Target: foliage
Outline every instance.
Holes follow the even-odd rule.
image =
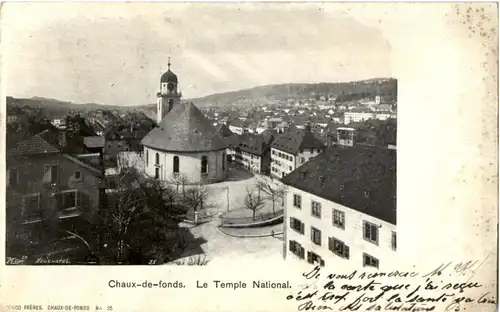
[[[102,219],[103,243],[105,243],[108,253],[114,257],[119,263],[129,261],[141,263],[145,260],[164,254],[163,258],[169,258],[164,255],[180,247],[175,235],[178,229],[178,225],[170,208],[171,202],[166,199],[164,195],[174,193],[171,189],[158,180],[146,177],[134,168],[122,168],[119,174],[116,192],[110,193],[108,200],[108,209],[103,212]],[[155,261],[163,259],[154,258]]]

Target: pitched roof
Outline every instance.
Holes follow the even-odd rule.
[[[93,148],[104,147],[105,142],[105,138],[101,136],[92,136],[90,137],[84,137],[84,145],[88,148]]]
[[[326,149],[324,152],[313,158],[283,178],[283,183],[366,214],[396,225],[396,151],[388,149],[370,146],[357,146],[351,147],[335,146]]]
[[[221,150],[226,148],[225,142],[212,124],[194,104],[190,103],[176,105],[163,119],[156,128],[155,128],[142,139],[141,144],[149,147],[166,151],[196,152],[203,151]]]
[[[233,135],[233,132],[223,123],[222,122],[218,128],[217,127],[217,132],[223,137],[227,137]]]
[[[8,156],[33,155],[40,155],[54,153],[59,153],[60,151],[58,148],[52,145],[43,138],[42,137],[43,133],[32,136],[28,139],[22,141],[17,143],[16,146],[7,152]]]
[[[312,132],[307,129],[303,129],[291,128],[286,131],[275,138],[271,146],[279,150],[292,154],[297,154],[301,150],[306,149],[323,148],[324,144],[316,138]]]
[[[240,149],[243,151],[256,155],[262,155],[266,148],[265,139],[263,136],[250,134],[243,134],[245,135],[241,135],[241,140],[239,144]]]

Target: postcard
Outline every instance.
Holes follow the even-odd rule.
[[[213,2],[8,2],[1,5],[1,108],[5,172],[2,178],[2,241],[0,273],[0,311],[180,311],[495,311],[497,306],[498,240],[498,5],[494,3],[467,3]]]

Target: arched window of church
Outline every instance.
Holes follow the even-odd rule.
[[[208,157],[206,156],[202,156],[201,165],[201,173],[204,174],[208,173]]]
[[[145,156],[146,166],[148,166],[149,159],[148,158],[148,150],[145,151]]]
[[[223,171],[225,170],[226,156],[226,155],[224,152],[222,155],[222,167]]]
[[[155,165],[159,165],[159,153],[156,153],[155,158]]]
[[[179,158],[178,156],[174,156],[173,161],[173,172],[175,173],[179,173]]]

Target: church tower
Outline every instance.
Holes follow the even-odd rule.
[[[176,105],[180,105],[181,94],[179,90],[177,74],[176,76],[170,69],[171,63],[169,56],[168,65],[168,70],[161,76],[160,83],[160,90],[157,94],[157,123],[159,124],[168,112]]]

